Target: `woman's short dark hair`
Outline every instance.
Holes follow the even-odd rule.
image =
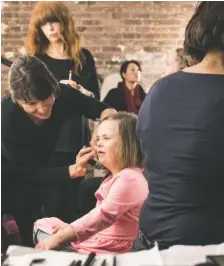
[[[186,28],[185,33],[185,39],[184,43],[185,51],[192,56],[193,56],[198,60],[202,60],[206,53],[216,49],[224,51],[224,1],[201,1],[198,5],[194,14],[190,20]]]
[[[121,66],[120,71],[120,75],[123,81],[124,79],[122,75],[122,73],[126,73],[128,66],[128,65],[132,63],[138,66],[140,71],[142,72],[142,70],[139,62],[135,60],[128,60],[130,61],[126,60],[128,61],[124,61]]]
[[[9,90],[11,97],[14,102],[19,101],[30,104],[39,101],[47,99],[52,93],[56,98],[60,91],[60,87],[58,82],[54,76],[43,62],[38,58],[34,56],[22,56],[15,60],[10,69],[9,74]]]

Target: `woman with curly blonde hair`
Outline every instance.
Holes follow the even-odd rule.
[[[25,42],[25,47],[28,54],[37,56],[44,62],[59,82],[72,86],[74,89],[78,89],[88,96],[99,98],[99,87],[97,79],[95,63],[92,54],[86,49],[82,47],[81,40],[79,35],[75,28],[72,14],[67,6],[63,2],[49,1],[41,1],[36,4],[32,13],[28,29],[28,33]],[[88,122],[83,116],[76,114],[65,123],[59,136],[51,162],[52,166],[66,166],[73,163],[79,150],[90,141],[90,135]],[[70,181],[66,188],[58,188],[60,195],[54,193],[56,199],[52,199],[53,202],[45,209],[45,214],[52,215],[58,215],[62,218],[68,221],[77,217],[69,217],[70,213],[75,213],[68,208],[74,209],[74,195],[76,194],[77,184],[78,181]],[[71,202],[70,207],[68,206],[68,202]]]

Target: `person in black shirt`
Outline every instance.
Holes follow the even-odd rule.
[[[83,176],[85,171],[83,167],[87,160],[94,156],[94,152],[83,155],[82,161],[78,165],[74,164],[63,167],[48,167],[53,153],[58,134],[62,126],[66,119],[75,113],[84,114],[87,118],[95,119],[109,112],[108,106],[90,97],[85,96],[78,91],[69,86],[63,84],[59,84],[53,75],[42,61],[36,57],[29,56],[25,56],[16,60],[12,65],[9,73],[10,95],[2,99],[2,213],[11,213],[14,217],[19,227],[25,245],[31,245],[32,226],[35,219],[42,204],[45,200],[46,191],[54,191],[54,187],[59,186],[68,180]]]
[[[28,29],[27,37],[25,43],[25,48],[29,55],[34,55],[42,60],[60,83],[69,84],[75,89],[78,89],[86,95],[98,99],[100,98],[100,94],[94,59],[90,51],[82,47],[81,38],[74,25],[72,14],[67,6],[63,2],[47,1],[41,1],[36,3],[32,13]],[[75,113],[65,122],[58,136],[57,142],[55,146],[55,151],[51,161],[51,166],[65,166],[71,164],[81,148],[89,143],[90,139],[90,131],[88,121],[83,115]],[[71,180],[59,187],[57,198],[58,198],[57,213],[52,213],[53,208],[49,206],[47,216],[56,216],[62,219],[70,222],[78,218],[75,210],[78,200],[76,196],[82,180]],[[82,208],[87,211],[91,209],[87,205]],[[99,182],[99,179],[94,179],[93,182]]]
[[[63,2],[49,1],[40,1],[36,3],[32,13],[25,42],[25,46],[26,52],[30,55],[39,57],[43,60],[50,70],[61,83],[68,84],[77,89],[77,85],[81,85],[85,88],[84,93],[89,96],[93,93],[95,98],[99,99],[100,95],[99,86],[97,81],[95,63],[92,54],[87,49],[83,48],[80,36],[74,25],[72,14],[67,6]]]
[[[204,245],[217,244],[224,241],[224,210],[223,206],[224,198],[224,71],[224,2],[203,2],[198,5],[195,13],[186,27],[184,44],[186,52],[195,57],[200,63],[168,76],[157,81],[150,90],[140,110],[138,119],[137,132],[145,158],[145,166],[148,172],[149,195],[143,205],[140,215],[140,233],[133,246],[133,250],[148,249],[154,241],[158,242],[160,248],[167,248],[173,245]]]
[[[120,72],[121,77],[124,82],[119,82],[117,87],[110,90],[103,101],[103,102],[108,104],[112,107],[119,111],[123,111],[132,112],[138,114],[139,110],[144,99],[146,94],[144,90],[139,83],[141,78],[141,72],[142,72],[140,64],[135,60],[129,60],[131,61],[126,61],[121,65]]]

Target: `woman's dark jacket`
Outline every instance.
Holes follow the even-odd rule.
[[[103,102],[106,103],[118,111],[128,111],[128,107],[127,104],[125,100],[124,87],[123,82],[119,82],[117,88],[114,88],[110,90],[104,99]],[[145,98],[146,94],[144,90],[141,86],[139,86],[140,90],[140,97],[142,101],[143,102]]]

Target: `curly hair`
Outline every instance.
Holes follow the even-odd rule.
[[[206,53],[216,49],[220,50],[224,52],[224,1],[201,1],[198,5],[194,14],[190,20],[186,28],[185,33],[185,37],[184,46],[186,53],[187,53],[194,57],[198,60],[202,60]]]
[[[25,41],[25,46],[26,50],[29,55],[41,54],[45,52],[49,44],[48,40],[41,30],[41,26],[49,22],[59,22],[61,26],[61,39],[64,45],[65,50],[75,63],[74,66],[74,70],[77,74],[81,70],[84,62],[84,56],[81,51],[81,41],[80,37],[75,28],[73,19],[71,13],[68,8],[65,4],[61,2],[52,1],[41,1],[37,3],[32,12],[30,22],[29,24],[27,37]]]
[[[177,60],[178,60],[180,66],[180,70],[181,70],[188,67],[192,66],[198,63],[198,61],[194,58],[188,54],[186,54],[185,50],[184,52],[184,48],[178,48],[174,51],[176,51]]]

